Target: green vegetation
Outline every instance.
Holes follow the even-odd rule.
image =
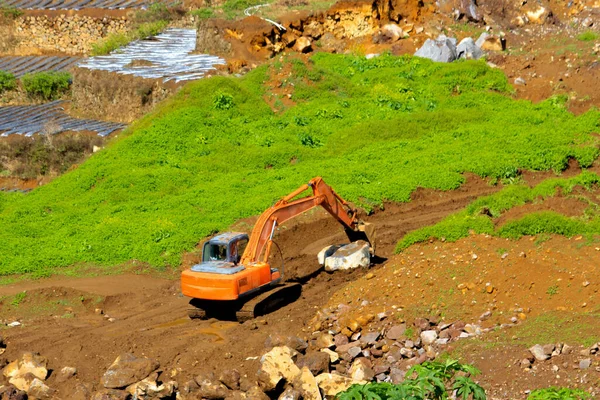
[[[10,73],[2,70],[0,70],[0,94],[1,94],[5,91],[14,90],[17,86],[16,79],[13,74]]]
[[[159,34],[168,26],[171,21],[181,14],[178,10],[169,8],[163,3],[154,3],[146,10],[137,12],[133,20],[133,27],[130,31],[122,33],[114,33],[96,43],[92,44],[91,55],[95,56],[107,54],[133,41],[142,39]]]
[[[11,302],[11,305],[14,307],[18,307],[20,304],[25,298],[27,294],[25,291],[19,293],[14,296]]]
[[[591,398],[590,394],[580,389],[561,388],[551,387],[550,388],[540,389],[532,391],[528,397],[527,396],[527,400],[582,400]]]
[[[364,399],[381,400],[401,400],[448,399],[450,394],[456,391],[456,399],[486,400],[486,395],[484,389],[472,380],[472,376],[479,374],[478,370],[470,365],[462,364],[455,360],[448,359],[444,363],[435,361],[413,366],[406,374],[406,378],[401,384],[381,383],[370,383],[363,385],[353,385],[348,390],[337,395],[337,400],[360,400]]]
[[[564,235],[569,237],[579,234],[600,234],[600,219],[593,215],[587,215],[587,219],[570,218],[551,212],[540,212],[527,215],[521,219],[514,221],[509,221],[499,228],[495,230],[492,218],[497,218],[504,212],[514,207],[553,196],[560,190],[564,194],[570,194],[575,186],[581,186],[589,189],[600,182],[600,177],[594,173],[585,171],[573,178],[557,178],[545,180],[534,188],[523,185],[511,185],[492,195],[480,198],[474,201],[461,212],[451,215],[435,225],[410,232],[397,244],[396,251],[401,251],[412,244],[426,241],[432,238],[454,241],[467,236],[471,230],[477,233],[495,234],[502,237],[513,238],[518,238],[524,235],[532,235],[552,233]],[[515,170],[506,172],[507,175],[517,174]],[[592,152],[589,161],[597,155]]]
[[[264,100],[269,89],[264,83],[274,67],[263,65],[242,78],[214,77],[189,84],[151,114],[138,121],[107,148],[93,155],[86,163],[28,194],[0,193],[0,274],[51,273],[56,268],[82,263],[111,267],[134,259],[157,268],[179,265],[182,252],[191,250],[206,236],[229,227],[235,221],[257,214],[311,178],[320,175],[345,198],[368,210],[382,206],[384,200],[406,202],[417,187],[452,190],[464,183],[464,171],[497,180],[520,169],[561,171],[572,157],[588,167],[597,156],[599,112],[594,110],[577,117],[568,112],[562,104],[548,101],[537,104],[514,100],[508,95],[511,90],[502,72],[477,61],[438,65],[425,59],[385,55],[369,60],[356,56],[317,54],[306,64],[295,60],[288,83],[293,89],[291,100],[297,104],[275,113]]]
[[[213,9],[209,8],[199,8],[201,9],[197,9],[190,11],[190,14],[197,17],[201,19],[206,19],[213,18],[215,17],[215,13]]]
[[[125,33],[114,33],[108,36],[107,38],[92,44],[91,56],[105,55],[119,48],[128,44],[133,41],[142,39],[159,34],[162,31],[168,26],[169,21],[157,21],[153,22],[148,22],[140,24],[132,31]]]
[[[12,6],[8,6],[5,2],[0,0],[0,18],[10,19],[14,19],[20,17],[24,12]]]
[[[28,73],[21,78],[21,82],[25,91],[29,96],[39,98],[43,100],[53,100],[59,98],[69,89],[71,82],[71,75],[66,72],[57,72],[51,71],[49,72],[41,72],[30,74]]]
[[[578,40],[583,41],[593,41],[597,40],[600,36],[597,32],[589,30],[582,33],[577,36]]]
[[[554,286],[551,286],[547,289],[546,294],[549,294],[547,295],[552,296],[558,294],[558,289],[559,289],[557,285],[552,285]]]

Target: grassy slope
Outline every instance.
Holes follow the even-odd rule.
[[[597,138],[590,133],[598,130],[599,113],[595,111],[574,118],[555,98],[538,105],[513,100],[506,94],[510,89],[501,71],[489,69],[483,62],[468,62],[443,65],[416,58],[383,56],[369,61],[359,57],[318,54],[309,67],[296,60],[288,84],[294,84],[294,100],[299,104],[277,114],[263,101],[263,81],[270,71],[282,67],[279,63],[257,69],[241,79],[216,77],[190,84],[158,110],[131,127],[128,134],[73,171],[27,195],[0,194],[0,275],[28,272],[44,274],[57,267],[83,262],[111,266],[135,258],[159,267],[178,264],[181,253],[212,232],[222,229],[241,218],[260,213],[276,199],[317,175],[323,176],[341,195],[368,208],[380,204],[383,199],[405,202],[416,187],[455,189],[465,180],[461,174],[467,170],[483,176],[513,177],[518,169],[563,169],[569,157],[576,157],[582,165],[588,165],[597,157]],[[214,106],[215,99],[227,100],[232,95],[233,107],[220,110]]]

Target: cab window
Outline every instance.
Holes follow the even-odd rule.
[[[227,246],[225,245],[212,244],[207,242],[204,246],[203,253],[203,261],[227,261]]]

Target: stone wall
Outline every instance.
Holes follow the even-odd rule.
[[[75,55],[80,54],[89,54],[92,44],[114,33],[124,32],[129,28],[130,24],[126,17],[97,17],[76,15],[60,15],[55,17],[41,16],[26,16],[19,18],[13,22],[13,29],[18,42],[11,52],[13,54],[34,54],[42,52],[58,52]]]

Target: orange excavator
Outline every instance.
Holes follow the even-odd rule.
[[[374,228],[358,219],[357,210],[353,208],[327,185],[321,177],[316,177],[290,194],[282,198],[260,216],[249,237],[246,233],[229,232],[218,235],[207,241],[203,247],[202,262],[182,272],[181,279],[182,294],[191,298],[189,314],[190,318],[206,318],[213,317],[243,321],[264,315],[296,300],[301,295],[301,285],[297,283],[284,283],[283,268],[273,268],[269,263],[269,258],[276,228],[288,220],[316,207],[321,206],[343,225],[350,241],[364,240],[369,243],[371,252],[374,252]],[[294,199],[308,189],[312,189],[312,195]]]

